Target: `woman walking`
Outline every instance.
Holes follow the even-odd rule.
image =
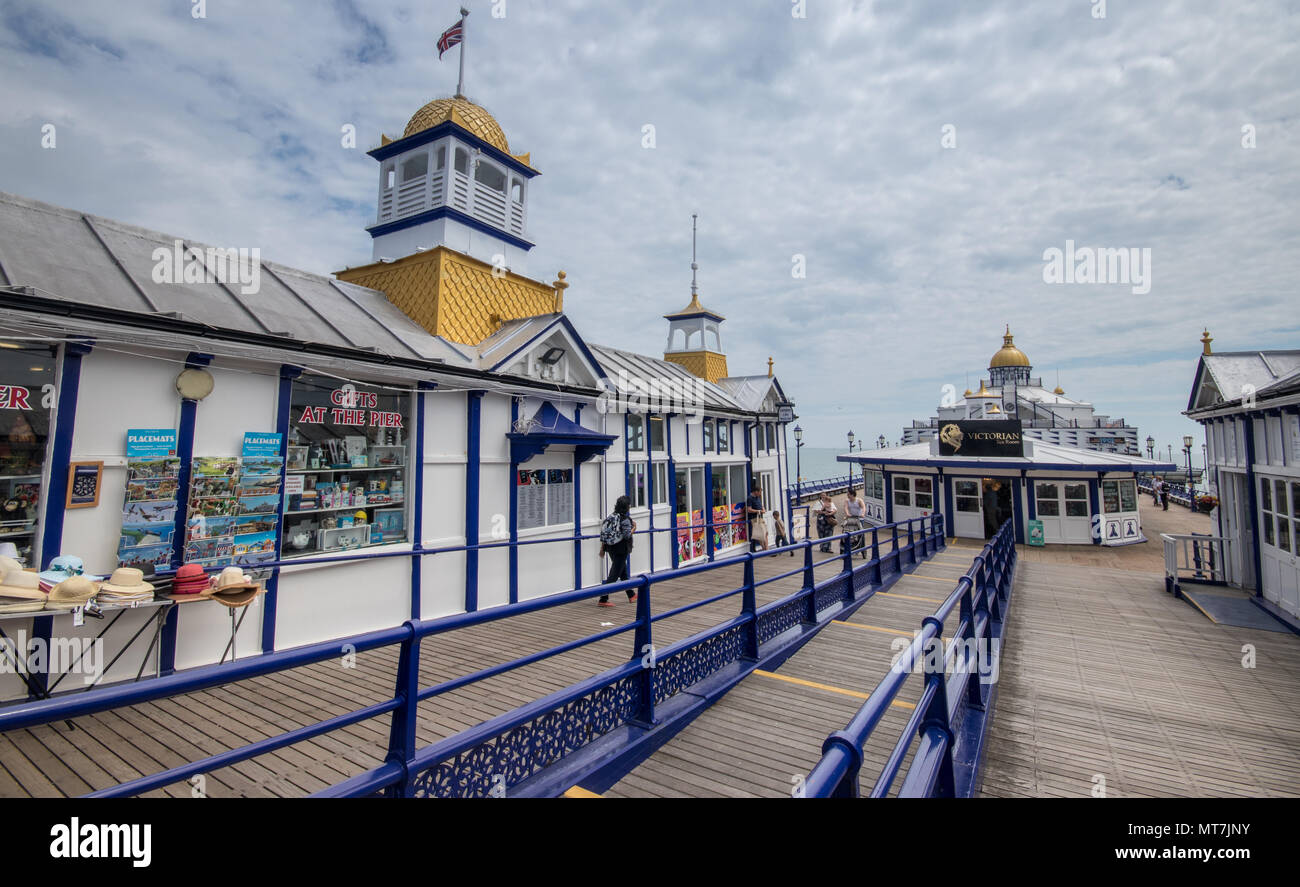
[[[606,584],[630,578],[628,564],[636,523],[629,518],[630,501],[627,495],[619,497],[615,504],[613,513],[606,517],[602,524],[601,535],[601,555],[609,555],[611,559],[611,567],[605,580]],[[601,595],[597,606],[613,607],[608,595]],[[635,601],[638,594],[633,590],[629,589],[625,592],[629,601]]]

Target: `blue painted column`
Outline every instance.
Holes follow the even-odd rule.
[[[1095,478],[1090,478],[1088,482],[1092,529],[1092,540],[1094,545],[1100,545],[1105,531],[1105,522],[1100,505],[1100,474]]]
[[[885,519],[886,524],[893,523],[894,519],[893,514],[893,504],[891,476],[882,464],[882,473],[884,481]]]
[[[509,539],[508,555],[509,559],[509,603],[518,603],[518,570],[519,566],[518,551],[518,503],[517,499],[519,463],[515,461],[512,448],[509,464],[510,468]],[[511,429],[515,429],[518,419],[518,398],[511,397]]]
[[[668,458],[667,467],[669,490],[669,528],[670,547],[672,568],[676,569],[679,564],[679,557],[678,532],[676,528],[676,517],[679,507],[676,494],[675,461],[673,457],[672,439],[671,432],[673,413],[666,413],[664,419],[665,445]]]
[[[577,448],[575,447],[573,458],[574,496],[574,560],[573,571],[574,583],[573,587],[577,589],[582,587],[582,562],[581,473],[582,463],[578,456]],[[575,424],[581,425],[581,416],[582,404],[575,404]]]
[[[1029,520],[1037,519],[1036,508],[1036,496],[1032,480],[1027,479],[1026,472],[1022,470],[1022,478],[1025,478],[1027,507]]]
[[[480,514],[481,436],[481,410],[484,391],[467,391],[466,474],[465,533],[466,540],[465,589],[464,608],[466,612],[474,612],[478,609],[479,535]]]
[[[68,485],[68,466],[71,460],[82,360],[92,349],[92,343],[88,341],[83,343],[69,342],[64,344],[55,418],[49,488],[46,495],[46,510],[41,531],[41,550],[32,552],[32,560],[38,564],[41,570],[47,569],[52,559],[58,556],[61,550]],[[37,615],[32,620],[32,640],[40,639],[48,651],[52,632],[53,616]],[[32,685],[43,691],[48,684],[48,670],[42,670],[30,676]],[[38,698],[29,687],[28,698]]]
[[[706,462],[704,468],[704,483],[706,503],[704,507],[706,548],[707,559],[710,563],[714,560],[715,551],[713,527],[709,526],[713,521],[712,476],[713,462]]]
[[[1254,424],[1250,414],[1246,414],[1242,421],[1246,450],[1246,483],[1248,491],[1252,539],[1252,556],[1256,596],[1262,596],[1261,550],[1262,546],[1258,502],[1258,484],[1254,467],[1256,462]]]
[[[53,446],[50,455],[51,462],[50,481],[46,499],[46,509],[41,533],[42,545],[39,553],[34,551],[32,559],[41,570],[47,569],[51,560],[59,555],[62,543],[68,480],[68,466],[71,461],[82,360],[92,350],[93,344],[88,341],[83,343],[69,342],[64,344],[56,408]],[[37,621],[49,622],[49,617],[38,617]]]
[[[945,535],[955,537],[955,511],[954,502],[956,478],[951,477],[945,478],[941,470],[938,475],[943,486],[945,524],[944,522]]]
[[[303,367],[282,364],[279,371],[277,402],[276,431],[281,435],[281,469],[280,490],[284,491],[287,474],[287,458],[288,432],[292,417],[292,383],[303,374]],[[266,593],[263,598],[263,616],[261,646],[262,652],[271,652],[274,648],[278,600],[278,580],[281,570],[276,566],[266,582]],[[282,559],[285,497],[282,492],[277,510],[277,524],[280,530],[277,541],[276,560]],[[163,646],[164,656],[170,655],[171,660],[168,664],[168,674],[174,667],[175,626],[170,643]]]
[[[1025,520],[1023,514],[1024,508],[1021,502],[1021,491],[1023,487],[1022,478],[1012,477],[1012,498],[1013,520],[1016,542],[1023,545],[1025,541]]]
[[[423,558],[417,553],[422,550],[423,528],[426,398],[426,393],[437,386],[432,382],[419,382],[415,394],[415,413],[416,427],[413,458],[414,463],[408,471],[414,494],[412,528],[412,548],[417,554],[411,558],[411,620],[421,619],[422,589],[422,568]]]
[[[628,443],[629,423],[628,416],[625,412],[623,415],[623,444],[624,454],[623,465],[624,487],[624,495],[631,495],[629,449]],[[645,435],[645,430],[643,424],[643,439]]]
[[[655,527],[655,484],[653,455],[648,440],[648,428],[645,432],[646,438],[647,503],[649,507],[649,532],[648,536],[649,542],[649,572],[654,573],[654,566],[656,535],[654,531]]]

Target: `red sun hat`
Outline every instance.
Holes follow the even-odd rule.
[[[200,564],[185,564],[178,569],[173,582],[172,593],[180,595],[197,594],[207,590],[210,580]]]

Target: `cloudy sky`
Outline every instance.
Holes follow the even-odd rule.
[[[1107,1],[1063,0],[965,2],[929,0],[730,0],[716,3],[471,0],[466,93],[497,116],[515,153],[528,151],[543,174],[530,195],[531,277],[568,271],[567,309],[589,341],[658,354],[667,328],[659,316],[689,301],[690,213],[699,212],[702,301],[727,317],[723,335],[732,374],[763,373],[769,354],[814,446],[839,446],[846,431],[895,439],[908,419],[932,415],[946,385],[975,387],[1008,322],[1040,376],[1166,444],[1199,430],[1182,417],[1205,324],[1220,351],[1300,347],[1300,16],[1295,3]],[[429,99],[455,92],[456,49],[439,62],[433,42],[456,18],[457,2],[406,3],[206,0],[197,19],[194,2],[0,2],[0,189],[213,244],[260,247],[263,257],[323,274],[369,260],[378,165],[364,153]],[[1044,250],[1077,246],[1151,250],[1150,292],[1120,283],[1045,283]],[[43,125],[55,124],[56,148],[41,148]],[[358,148],[340,145],[346,124],[356,126]]]

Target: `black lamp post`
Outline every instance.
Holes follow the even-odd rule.
[[[1150,436],[1146,440],[1146,446],[1148,454],[1148,458],[1153,459],[1154,457],[1154,438]]]
[[[852,453],[854,448],[855,434],[851,430],[847,433],[847,437],[849,448],[849,452]],[[851,490],[852,487],[852,463],[850,460],[849,467],[848,485]]]
[[[1186,456],[1188,475],[1187,487],[1190,495],[1193,486],[1191,460],[1191,453],[1193,445],[1193,437],[1186,434],[1183,438],[1183,448]]]
[[[796,442],[796,502],[801,498],[801,449],[804,444],[802,441],[803,432],[800,426],[796,425],[793,430],[793,434]]]

